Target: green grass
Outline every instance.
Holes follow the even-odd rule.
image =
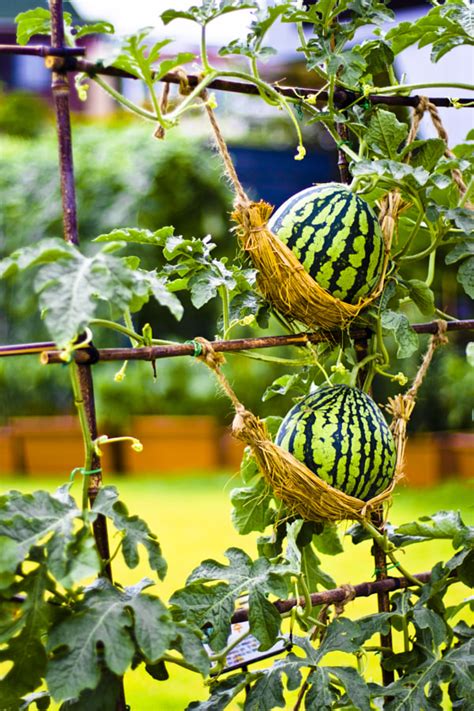
[[[153,592],[164,599],[183,584],[190,571],[204,558],[214,557],[223,560],[223,552],[230,546],[241,546],[252,555],[256,553],[255,536],[240,537],[232,527],[228,492],[238,483],[232,476],[224,475],[205,478],[186,476],[135,479],[109,476],[106,483],[116,485],[130,512],[142,516],[158,536],[169,565],[168,575],[163,583],[158,583]],[[164,683],[154,681],[140,669],[126,675],[126,695],[132,711],[182,711],[190,701],[208,696],[198,676],[175,667],[170,669],[171,679]],[[396,492],[390,518],[393,523],[399,524],[442,509],[460,509],[466,523],[473,523],[472,489],[459,482],[451,481],[431,489],[410,489],[400,486]],[[334,577],[338,584],[363,582],[372,578],[374,568],[368,542],[355,547],[346,537],[344,554],[334,557],[322,556],[325,569]],[[429,570],[434,562],[452,556],[452,547],[447,541],[441,541],[409,547],[403,557],[403,564],[414,573]],[[133,583],[150,574],[144,560],[131,572],[118,556],[113,563],[114,578],[125,586]],[[18,478],[14,480],[2,480],[2,490],[15,488],[27,491],[41,488],[54,489],[59,481]],[[347,609],[347,615],[356,617],[376,610],[376,599],[372,597],[355,600]],[[461,584],[452,588],[450,601],[460,600],[469,593]],[[374,659],[369,665],[369,673],[378,681],[378,669]],[[341,524],[341,534],[349,525]],[[80,493],[77,483],[76,496]]]

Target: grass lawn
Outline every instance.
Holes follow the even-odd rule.
[[[177,588],[181,586],[194,566],[205,558],[213,557],[223,560],[223,552],[230,546],[240,546],[254,556],[256,551],[254,536],[240,537],[232,527],[228,492],[239,483],[231,475],[206,477],[188,476],[133,479],[122,477],[107,476],[107,483],[116,485],[130,512],[143,517],[158,536],[169,566],[167,578],[151,591],[165,599]],[[206,698],[207,694],[199,677],[176,667],[169,669],[172,678],[165,683],[156,682],[140,669],[126,675],[126,698],[133,711],[183,711],[191,700]],[[459,482],[450,481],[431,489],[410,489],[400,486],[395,494],[390,520],[399,524],[441,509],[459,509],[466,523],[474,523],[474,508],[472,504],[472,488]],[[325,569],[334,577],[338,584],[363,582],[371,579],[373,572],[373,561],[369,553],[369,543],[354,547],[347,537],[344,554],[334,557],[322,556]],[[403,558],[404,565],[414,573],[429,570],[434,562],[452,556],[451,544],[441,541],[408,548]],[[113,561],[114,578],[124,585],[134,584],[149,573],[144,559],[134,571],[129,571],[119,557]],[[60,482],[49,480],[20,479],[2,481],[2,491],[15,487],[24,491],[40,488],[54,489]],[[358,616],[376,611],[376,599],[372,597],[354,601],[347,609],[348,616]],[[452,588],[450,601],[460,600],[468,594],[467,588],[458,584]],[[369,662],[369,671],[378,680],[376,660]],[[349,526],[341,524],[341,534]],[[76,492],[79,497],[79,483]]]

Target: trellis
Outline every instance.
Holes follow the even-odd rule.
[[[70,91],[69,72],[83,72],[92,77],[96,75],[136,79],[133,75],[111,66],[107,67],[83,59],[85,48],[73,48],[65,46],[62,0],[49,0],[52,29],[50,46],[42,45],[19,46],[13,45],[0,45],[0,54],[19,54],[43,57],[52,77],[51,85],[56,117],[63,216],[64,241],[79,245],[73,161],[69,98]],[[97,349],[90,343],[74,351],[73,356],[78,368],[81,394],[84,403],[91,439],[97,439],[97,425],[92,372],[92,366],[102,361],[135,360],[154,361],[161,358],[195,355],[195,346],[188,342],[183,344],[128,348]],[[344,603],[353,598],[377,594],[379,611],[389,611],[389,592],[410,586],[414,583],[403,576],[393,577],[388,575],[385,553],[375,542],[373,551],[377,580],[310,594],[311,606]],[[292,335],[214,341],[211,346],[215,352],[232,352],[281,346],[302,346],[327,340],[327,336],[320,333],[303,333]],[[0,346],[0,357],[40,354],[42,364],[64,363],[59,352],[51,341]],[[93,524],[94,535],[99,553],[104,563],[104,575],[112,582],[109,542],[105,517],[99,514]],[[241,81],[216,79],[207,86],[212,89],[242,94],[256,95],[260,92],[257,87]],[[418,96],[387,96],[370,94],[362,98],[372,103],[393,106],[417,107],[420,101]],[[94,472],[89,477],[88,495],[90,506],[94,501],[103,482],[99,456],[94,452],[91,467]],[[350,90],[339,88],[334,91],[334,103],[341,110],[361,97]],[[274,86],[275,90],[288,97],[314,95],[314,89]],[[282,614],[299,605],[304,607],[306,600],[302,598],[274,602],[276,609]],[[448,331],[474,330],[474,319],[447,322],[446,327]],[[369,330],[359,328],[350,330],[351,337],[358,343],[362,353],[369,336]],[[419,334],[435,334],[438,330],[438,321],[411,325]],[[348,182],[349,176],[347,157],[339,148],[339,166],[342,182]],[[454,107],[453,101],[445,97],[433,97],[428,100],[437,107]],[[182,74],[170,73],[161,78],[162,82],[179,84],[183,79]],[[248,619],[248,609],[242,608],[233,613],[232,622],[241,622]],[[125,711],[127,707],[122,683],[121,693],[117,702],[117,711]],[[390,634],[381,636],[382,649],[392,649],[392,639]],[[382,667],[383,684],[391,684],[395,675]],[[199,82],[199,76],[186,75],[187,84],[193,89]],[[428,571],[413,576],[422,584],[431,578]],[[473,106],[469,98],[456,99],[456,106]],[[317,100],[324,103],[328,98],[327,92],[319,90]],[[345,139],[345,126],[339,126],[341,140]],[[336,342],[339,335],[335,332],[333,337]],[[381,517],[377,525],[382,526]]]

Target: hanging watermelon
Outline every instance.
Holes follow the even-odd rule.
[[[297,193],[280,206],[268,222],[269,229],[291,249],[304,268],[317,283],[335,297],[349,303],[354,304],[374,290],[382,274],[384,258],[384,245],[382,233],[376,216],[365,201],[350,191],[346,185],[334,183],[315,185]]]
[[[384,491],[391,482],[395,474],[396,452],[394,440],[380,410],[371,398],[360,390],[344,385],[321,387],[314,393],[307,396],[288,412],[277,433],[276,444],[288,451],[319,477],[340,491],[365,501]]]

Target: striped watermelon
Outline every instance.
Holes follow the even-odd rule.
[[[382,271],[384,252],[383,238],[377,218],[365,201],[350,191],[345,184],[329,183],[310,187],[289,198],[270,218],[268,225],[272,232],[290,248],[314,280],[334,296],[349,303],[357,303],[361,297],[368,296],[378,283]]]
[[[281,425],[276,438],[276,443],[289,452],[327,483],[345,493],[366,501],[382,492],[390,483],[395,473],[396,453],[393,437],[379,409],[372,399],[360,390],[344,385],[321,387],[313,394],[307,396],[288,412]]]

